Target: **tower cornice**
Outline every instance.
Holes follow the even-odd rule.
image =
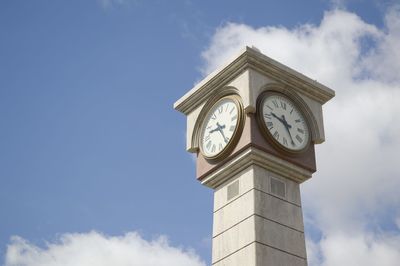
[[[257,50],[246,46],[243,50],[230,61],[210,74],[200,82],[181,98],[175,102],[174,107],[177,110],[187,115],[204,102],[213,92],[217,88],[224,86],[241,73],[247,69],[252,69],[294,89],[298,92],[318,102],[322,105],[335,96],[335,91],[293,69],[286,66],[263,54]]]

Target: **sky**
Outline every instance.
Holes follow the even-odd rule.
[[[400,130],[400,3],[392,0],[228,1],[97,0],[49,1],[4,0],[0,2],[0,264],[6,266],[169,265],[200,266],[210,265],[213,192],[196,181],[194,159],[185,149],[185,117],[173,109],[173,103],[204,77],[246,45],[255,46],[268,56],[336,90],[336,97],[324,106],[326,142],[316,147],[317,173],[301,186],[309,266],[369,265],[396,266],[400,260],[400,172],[399,168]]]

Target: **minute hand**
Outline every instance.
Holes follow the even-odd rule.
[[[282,115],[282,120],[281,120],[285,127],[288,133],[291,140],[291,144],[294,146],[295,144],[292,137],[289,129],[291,128],[291,125],[287,123],[287,122],[284,115]]]
[[[225,125],[223,125],[221,126],[217,121],[217,129],[221,134],[226,144],[228,141],[224,134],[223,130],[225,127]]]
[[[273,116],[281,122],[284,126],[287,131],[289,136],[291,140],[291,144],[294,145],[295,145],[295,144],[291,135],[290,130],[291,127],[293,127],[289,124],[287,122],[284,115],[282,115],[282,118],[279,117],[275,114],[271,112],[272,117]]]

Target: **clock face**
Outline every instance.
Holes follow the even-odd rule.
[[[290,151],[300,151],[306,148],[310,139],[310,133],[305,119],[302,113],[291,100],[282,94],[274,93],[263,98],[260,105],[263,127],[269,136],[270,137],[283,148]]]
[[[202,153],[206,158],[210,158],[212,159],[217,157],[226,151],[233,141],[232,140],[238,130],[241,119],[241,111],[239,103],[236,98],[227,96],[216,102],[207,113],[204,119],[201,127],[200,142],[200,149]]]

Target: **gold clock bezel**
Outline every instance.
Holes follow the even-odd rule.
[[[257,117],[257,121],[262,134],[275,148],[284,153],[290,155],[298,155],[304,152],[309,149],[311,143],[312,135],[309,119],[305,111],[300,103],[293,97],[281,91],[267,90],[260,94],[258,98],[257,105],[257,112],[256,110]],[[302,149],[296,150],[290,149],[286,147],[276,140],[268,129],[264,120],[262,110],[262,106],[265,100],[272,95],[277,95],[285,98],[292,102],[294,106],[300,113],[303,117],[305,121],[308,132],[308,137],[306,145]]]
[[[199,139],[198,145],[200,152],[205,159],[211,162],[217,162],[222,160],[226,158],[233,150],[237,143],[240,138],[244,125],[244,114],[243,105],[239,96],[235,94],[230,94],[218,98],[218,99],[213,101],[209,104],[208,104],[202,109],[204,110],[199,128],[199,136],[198,141]],[[210,111],[221,101],[226,99],[230,99],[236,105],[238,112],[238,120],[237,125],[233,133],[231,138],[226,145],[220,152],[213,156],[207,156],[203,150],[202,142],[203,138],[205,122],[206,117],[208,117]]]

